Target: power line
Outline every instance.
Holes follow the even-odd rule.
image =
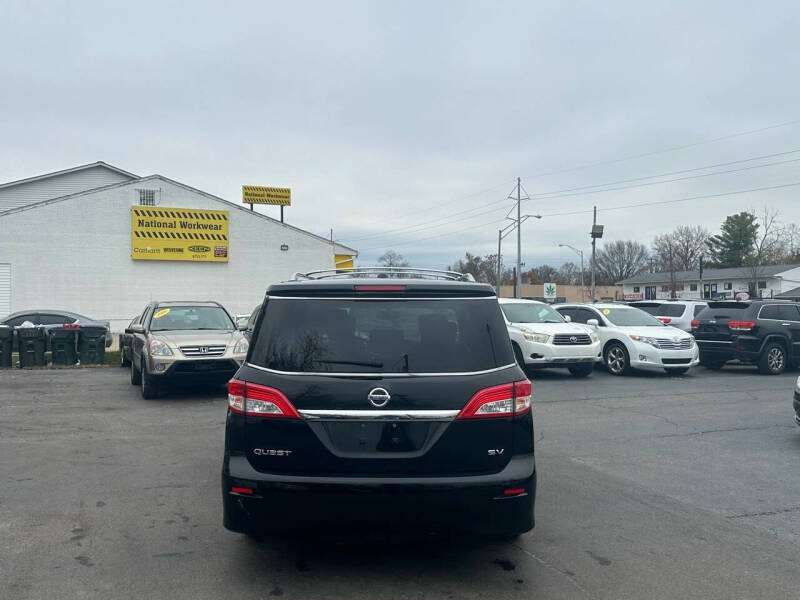
[[[608,186],[615,184],[667,176],[673,174],[692,172],[723,166],[744,163],[771,157],[781,156],[798,153],[800,149],[765,155],[688,169],[601,184],[576,188],[568,188],[562,191],[571,193],[561,193],[557,190],[531,195],[522,185],[528,200],[535,199],[545,200],[565,197],[586,195],[612,191],[616,191],[721,175],[729,174],[800,161],[800,158],[778,161],[745,167],[652,182],[645,182],[636,184],[593,190],[588,188]],[[449,216],[436,219],[423,224],[401,227],[354,239],[348,237],[348,242],[381,237],[391,237],[398,232],[414,233],[418,231],[428,230],[492,213],[497,209],[491,207],[509,199],[505,198],[486,205],[453,213]],[[467,213],[476,213],[465,217],[453,219],[451,217]],[[485,208],[490,209],[479,212],[474,212]],[[574,192],[572,190],[588,190]]]
[[[604,208],[599,207],[598,210],[608,211],[647,206],[667,204],[684,202],[694,200],[716,198],[752,192],[773,190],[778,189],[800,186],[800,182],[795,182],[781,185],[760,187],[721,193],[701,195],[677,199],[655,201],[622,205]],[[543,217],[565,216],[591,213],[593,209],[581,210],[557,213],[543,214]]]
[[[765,191],[800,186],[800,182],[760,187],[720,193],[694,196],[684,198],[628,204],[604,208],[598,207],[599,211],[608,211],[684,202],[696,200],[724,197],[759,191]],[[393,242],[389,245],[399,247],[409,244],[459,234],[463,232],[485,227],[492,224],[503,223],[507,219],[501,219],[494,221],[484,222],[477,225],[439,234],[397,242]],[[544,218],[551,217],[568,216],[593,213],[591,209],[566,212],[543,214]],[[362,252],[386,248],[389,244],[362,249]]]
[[[526,177],[526,179],[532,179],[552,175],[576,171],[607,164],[613,164],[630,160],[662,154],[734,138],[753,134],[800,123],[799,119],[776,124],[756,129],[744,131],[714,138],[711,138],[688,144],[670,147],[660,150],[652,151],[608,160],[591,162],[583,165],[548,172],[540,173],[536,175]]]

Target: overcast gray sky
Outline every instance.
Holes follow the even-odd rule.
[[[237,202],[242,184],[291,186],[294,205],[285,212],[289,222],[325,236],[332,227],[337,239],[362,251],[362,264],[372,264],[385,249],[394,248],[419,266],[442,267],[469,252],[496,252],[497,235],[517,176],[532,195],[800,150],[800,39],[800,2],[751,2],[232,2],[40,3],[4,1],[0,11],[0,182],[102,160],[141,175],[158,173]],[[523,255],[528,266],[576,259],[560,242],[588,249],[591,205],[596,203],[609,240],[631,238],[650,244],[653,236],[681,224],[701,224],[715,231],[726,214],[768,204],[788,223],[800,220],[800,186],[613,211],[610,207],[800,183],[799,153],[714,169],[725,170],[781,162],[740,172],[613,191],[530,200],[523,210],[546,216],[523,225]],[[509,260],[515,250],[510,236],[503,249]]]

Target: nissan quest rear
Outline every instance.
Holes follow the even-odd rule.
[[[269,287],[253,334],[247,359],[230,383],[222,482],[225,527],[235,532],[252,533],[300,528],[374,524],[392,529],[465,530],[511,537],[532,529],[536,485],[531,408],[531,385],[516,363],[506,329],[493,289],[454,273],[390,269],[388,273],[370,269],[366,272],[309,274]]]

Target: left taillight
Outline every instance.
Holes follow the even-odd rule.
[[[457,419],[490,418],[516,416],[524,414],[530,410],[532,398],[532,389],[531,382],[527,380],[499,385],[481,390],[474,395],[458,415]]]
[[[655,317],[660,321],[665,324],[669,324],[671,322],[671,318],[667,317],[659,316]]]
[[[286,396],[277,389],[257,384],[244,382],[240,380],[233,379],[228,382],[228,402],[230,411],[238,414],[242,414],[251,417],[266,417],[290,419],[300,419],[299,415]]]

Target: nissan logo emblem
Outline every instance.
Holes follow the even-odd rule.
[[[391,397],[387,390],[383,388],[375,388],[370,391],[367,397],[369,401],[374,407],[381,408],[387,405]]]

